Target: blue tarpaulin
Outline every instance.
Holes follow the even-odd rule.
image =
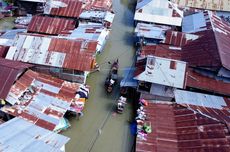
[[[136,82],[138,81],[133,79],[135,70],[135,68],[131,67],[129,67],[125,69],[124,72],[124,77],[120,83],[120,87],[131,87],[136,88],[138,83]]]

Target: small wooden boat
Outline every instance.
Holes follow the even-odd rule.
[[[114,61],[111,67],[108,77],[106,79],[105,84],[105,88],[108,93],[111,93],[113,89],[117,82],[118,76],[118,68],[119,66],[118,59],[115,61]]]

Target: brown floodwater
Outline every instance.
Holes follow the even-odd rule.
[[[97,56],[98,62],[101,68],[101,72],[92,73],[87,80],[87,84],[91,86],[90,98],[87,102],[84,111],[84,116],[79,119],[78,121],[75,117],[70,119],[71,127],[62,133],[62,134],[67,136],[71,138],[71,139],[66,146],[66,151],[69,152],[130,152],[132,148],[134,140],[134,136],[130,132],[129,122],[132,120],[133,114],[132,110],[133,110],[131,102],[126,106],[123,114],[116,114],[115,112],[116,100],[119,96],[119,88],[115,89],[112,94],[108,95],[105,92],[104,86],[104,82],[109,71],[110,65],[106,62],[110,61],[111,62],[118,58],[120,66],[119,77],[121,78],[123,73],[123,69],[128,66],[132,65],[134,58],[135,51],[133,47],[133,13],[135,2],[134,0],[113,0],[113,7],[116,14],[111,33],[110,37],[106,44],[104,52]]]

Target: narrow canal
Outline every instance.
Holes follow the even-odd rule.
[[[112,32],[108,41],[105,48],[104,52],[98,56],[98,62],[101,68],[101,71],[90,75],[86,83],[91,86],[90,98],[86,104],[86,108],[84,110],[84,116],[77,121],[75,117],[70,120],[71,126],[68,130],[64,131],[63,134],[71,138],[70,142],[66,146],[67,152],[130,152],[132,148],[134,139],[130,132],[129,123],[132,119],[132,104],[129,103],[125,108],[124,114],[119,115],[114,113],[116,104],[116,100],[119,96],[119,89],[117,88],[112,94],[108,95],[105,93],[104,84],[105,79],[109,71],[110,66],[107,61],[113,62],[118,57],[120,66],[119,77],[122,77],[123,71],[124,68],[132,65],[134,56],[133,39],[133,13],[135,4],[135,0],[113,0],[113,7],[116,14],[112,29]]]

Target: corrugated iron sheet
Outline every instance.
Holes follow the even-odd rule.
[[[97,48],[97,52],[102,50],[104,48],[105,42],[108,37],[110,33],[110,31],[101,24],[94,24],[90,23],[92,24],[80,24],[68,37],[75,39],[82,39],[89,40],[93,40],[98,42]]]
[[[189,68],[188,71],[187,75],[187,79],[186,86],[189,87],[203,90],[220,94],[225,95],[226,95],[230,96],[230,83],[227,83],[222,81],[216,80],[212,78],[205,76],[202,75],[196,72]]]
[[[183,50],[184,54],[183,55],[183,59],[191,64],[191,65],[201,67],[212,68],[216,70],[219,70],[222,66],[229,70],[230,70],[230,59],[229,61],[230,55],[230,48],[229,44],[230,38],[230,29],[229,25],[211,12],[205,13],[204,11],[204,18],[206,22],[207,27],[211,26],[211,29],[208,28],[207,30],[203,29],[198,29],[197,33],[201,37],[197,39],[185,46],[184,46]],[[196,22],[195,20],[194,23]]]
[[[183,47],[183,53],[182,57],[184,61],[188,62],[190,65],[199,67],[216,68],[218,68],[217,69],[221,67],[221,62],[218,50],[218,45],[217,47],[215,36],[213,31],[212,30],[208,30],[206,31],[200,32],[201,37],[194,41]]]
[[[213,30],[215,34],[215,37],[217,45],[220,58],[221,62],[223,67],[228,68],[226,69],[230,70],[230,44],[229,46],[230,38],[230,28],[229,23],[226,22],[222,20],[217,16],[213,14],[210,14],[213,27]]]
[[[84,9],[89,10],[95,10],[108,11],[106,10],[111,11],[112,9],[112,0],[84,0],[85,4],[85,5]]]
[[[148,122],[151,122],[152,132],[153,133],[147,134],[146,140],[141,140],[137,138],[136,143],[136,152],[147,152],[152,151],[150,152],[166,151],[170,149],[170,152],[176,152],[178,151],[176,133],[176,128],[175,126],[173,109],[171,105],[163,104],[161,104],[149,103],[147,107],[145,107],[145,112],[149,118]]]
[[[92,7],[96,9],[103,10],[108,10],[112,8],[112,0],[94,0],[92,4]]]
[[[1,99],[5,99],[7,95],[10,90],[11,87],[17,78],[23,71],[29,67],[33,66],[28,64],[27,64],[16,61],[13,61],[2,58],[0,58],[0,97]]]
[[[199,113],[212,119],[218,121],[222,122],[222,123],[227,125],[229,128],[230,124],[230,111],[229,113],[230,107],[230,99],[216,96],[205,94],[198,93],[186,91],[178,90],[176,90],[175,93],[175,97],[176,103],[180,104],[191,109],[197,113]]]
[[[144,72],[134,77],[135,80],[148,82],[151,83],[168,86],[176,88],[184,88],[185,77],[186,69],[186,62],[181,61],[177,60],[170,59],[153,56],[148,56],[147,59]],[[142,70],[142,66],[140,69],[137,69],[139,74],[139,70]],[[136,71],[135,74],[137,73]]]
[[[157,44],[159,45],[147,45],[142,47],[140,51],[140,55],[141,57],[145,57],[149,55],[152,55],[165,58],[173,59],[177,60],[181,60],[182,58],[182,51],[180,47],[174,47],[167,45],[161,44]]]
[[[66,7],[52,8],[49,14],[51,15],[60,16],[69,17],[78,18],[80,14],[81,13],[83,8],[82,9],[83,2],[79,0],[57,0],[60,1],[66,4],[68,6]]]
[[[203,9],[217,10],[222,11],[229,11],[230,9],[230,5],[228,0],[202,0],[198,1],[198,0],[197,1],[191,0],[173,0],[173,2],[177,3],[179,6],[184,7],[191,7]]]
[[[141,1],[137,1],[137,6],[136,9],[134,17],[134,20],[141,22],[155,23],[160,24],[166,25],[181,26],[183,15],[183,11],[180,10],[175,4],[170,2],[167,0],[153,0],[151,1],[146,2],[148,3],[144,3]],[[140,6],[138,3],[141,3]]]
[[[5,58],[6,55],[9,49],[9,46],[6,46],[0,45],[0,56],[1,58]]]
[[[179,90],[177,89],[173,92],[175,93],[175,97],[176,103],[181,104],[185,104],[189,105],[200,106],[210,108],[222,110],[223,109],[226,107],[227,107],[227,105],[223,97],[212,95],[201,93],[194,92],[183,90]]]
[[[69,37],[77,39],[83,39],[94,40],[98,40],[98,39],[102,33],[102,32],[107,31],[105,27],[101,24],[80,24],[71,34]]]
[[[72,83],[56,78],[46,75],[34,72],[30,70],[24,74],[20,78],[11,88],[6,100],[14,106],[9,107],[7,106],[2,108],[2,111],[6,112],[12,115],[23,118],[39,126],[49,130],[53,130],[70,107],[71,103],[74,101],[75,97],[77,91],[81,85],[76,83]]]
[[[175,46],[177,46],[181,47],[194,40],[198,39],[199,36],[198,35],[183,33],[184,32],[171,31],[167,31],[166,34],[165,42],[163,43]]]
[[[165,38],[165,34],[167,30],[171,29],[172,28],[168,26],[158,25],[148,24],[142,23],[138,23],[135,29],[136,36],[139,37],[148,38],[155,39],[164,40]]]
[[[189,33],[193,33],[206,30],[209,29],[213,28],[212,27],[211,23],[209,19],[209,15],[208,11],[201,11],[203,12],[192,13],[189,15],[184,17],[183,19],[182,28],[182,32]]]
[[[51,17],[43,16],[33,16],[33,17],[29,25],[28,26],[28,32],[32,32],[39,33],[47,34],[56,35],[68,32],[75,29],[76,21],[74,20],[62,18]]]
[[[135,77],[144,72],[145,70],[147,59],[148,58],[143,58],[145,59],[137,60],[137,61],[135,65],[134,77]]]
[[[96,50],[97,44],[97,42],[95,41],[73,41],[62,39],[52,39],[48,51],[58,51],[64,53],[66,53],[65,59],[63,65],[64,68],[80,70],[81,71],[91,71],[93,62],[94,62],[94,58],[93,56]]]
[[[142,140],[137,138],[136,145],[136,152],[155,152],[168,151],[172,152],[185,151],[194,151],[198,152],[209,151],[221,151],[226,152],[230,151],[230,143],[228,139],[229,135],[227,131],[227,127],[222,123],[205,116],[198,112],[198,114],[192,110],[185,107],[177,104],[175,105],[171,103],[162,103],[156,102],[158,103],[149,103],[149,106],[145,107],[149,122],[151,122],[152,129],[152,133],[147,134],[147,140]]]
[[[16,60],[36,64],[45,65],[55,67],[60,67],[68,69],[72,69],[82,71],[91,71],[93,67],[93,64],[95,60],[94,56],[98,42],[96,41],[85,40],[83,39],[73,40],[61,38],[57,38],[45,37],[29,35],[18,35],[13,46],[10,49],[7,55],[8,59]]]
[[[0,125],[0,151],[16,152],[21,151],[60,151],[60,150],[69,140],[69,138],[55,133],[37,126],[29,122],[19,118],[14,118],[5,123]]]

